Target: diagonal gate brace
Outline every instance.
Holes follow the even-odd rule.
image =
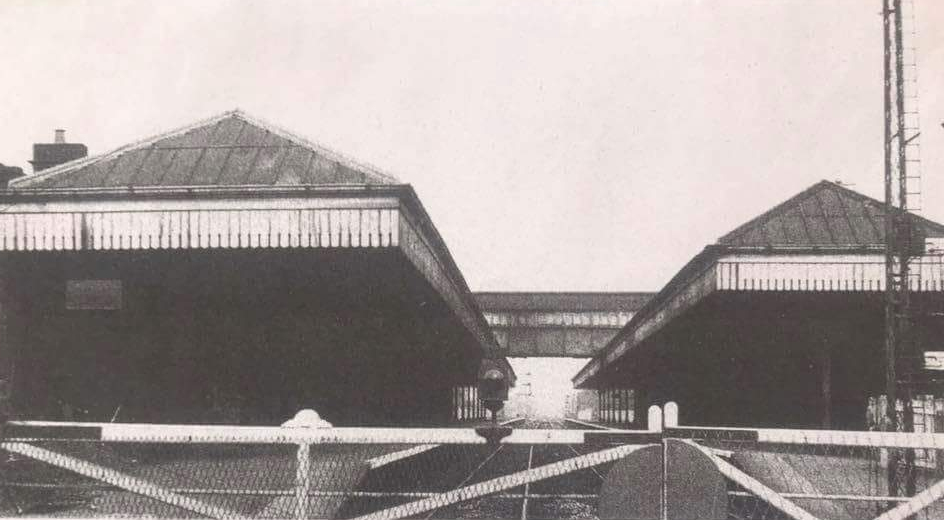
[[[567,459],[466,486],[419,500],[361,516],[356,520],[399,519],[430,511],[461,502],[521,486],[530,483],[588,468],[620,459],[648,445],[625,445]]]
[[[710,450],[693,442],[686,441],[700,450],[714,462],[721,474],[755,495],[794,520],[821,520],[799,506],[784,498],[777,492],[769,488],[762,483],[722,459]]]
[[[94,463],[28,444],[17,442],[4,442],[0,446],[5,450],[25,456],[91,478],[104,482],[119,488],[211,518],[243,518],[231,511],[180,494],[147,481]]]

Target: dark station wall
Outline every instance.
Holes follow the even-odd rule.
[[[335,425],[434,424],[450,420],[453,385],[472,383],[481,354],[432,288],[397,249],[353,250],[243,250],[12,254],[3,258],[6,319],[5,358],[10,365],[14,411],[18,417],[108,421],[240,423],[278,425],[303,408],[313,408]]]
[[[637,417],[644,418],[648,405],[675,401],[679,404],[681,424],[727,426],[865,429],[868,397],[884,394],[883,307],[881,293],[752,293],[712,295],[708,301],[672,322],[629,360],[622,360],[601,386],[634,388],[637,392]],[[936,320],[920,320],[916,327],[919,344],[929,344],[944,333]]]

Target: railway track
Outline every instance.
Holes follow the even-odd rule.
[[[341,516],[350,517],[396,505],[407,504],[411,501],[468,486],[485,485],[493,479],[583,455],[595,449],[582,445],[560,444],[504,444],[497,446],[463,445],[444,445],[390,468],[371,474],[362,488],[375,495],[351,501]],[[451,503],[414,516],[421,519],[456,518],[540,519],[545,518],[592,518],[596,516],[597,496],[608,466],[602,465],[534,482],[473,499]],[[579,425],[557,420],[527,420],[514,425],[515,429],[587,429],[587,425]]]
[[[536,519],[541,518],[595,518],[598,492],[609,465],[605,464],[566,472],[553,477],[539,478],[548,465],[572,459],[610,446],[575,445],[583,435],[551,435],[556,442],[547,442],[546,433],[589,429],[592,425],[554,421],[526,420],[513,423],[515,430],[538,430],[516,442],[494,445],[460,442],[440,444],[405,443],[391,437],[391,443],[356,444],[326,443],[310,449],[307,517],[356,518],[371,515],[379,517]],[[180,516],[180,511],[168,503],[173,497],[219,508],[221,516],[295,516],[298,479],[295,447],[276,444],[152,443],[112,443],[53,440],[35,448],[70,459],[61,467],[26,458],[7,468],[1,487],[0,508],[15,505],[16,514],[86,516],[132,513],[148,516]],[[89,468],[115,476],[114,480],[86,478]],[[456,430],[457,436],[470,433],[467,428]]]

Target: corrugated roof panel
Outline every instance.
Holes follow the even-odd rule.
[[[874,247],[883,244],[884,204],[834,183],[822,181],[725,235],[718,240],[719,245],[758,247],[780,246],[793,248],[833,246],[847,247]],[[918,224],[923,227],[928,236],[944,236],[944,226],[913,215]],[[780,243],[775,231],[779,228],[783,230],[784,243]]]
[[[192,177],[195,164],[202,155],[204,148],[181,148],[176,150],[177,152],[172,163],[165,173],[161,180],[160,185],[165,186],[183,186],[187,185]]]
[[[804,220],[805,228],[807,232],[806,243],[814,245],[828,245],[834,243],[831,237],[831,230],[827,224],[823,215],[822,209],[814,193],[810,193],[795,205],[795,210]]]
[[[335,171],[337,167],[337,162],[320,154],[315,154],[311,160],[308,168],[302,175],[302,182],[310,184],[335,184],[334,179],[336,175]]]
[[[178,152],[176,149],[167,149],[153,148],[151,153],[147,157],[136,174],[134,178],[129,181],[130,185],[142,186],[159,185],[162,181],[163,177],[172,167]]]
[[[852,215],[848,213],[838,194],[832,190],[821,190],[813,195],[818,198],[822,211],[826,214],[833,237],[836,243],[840,245],[859,244],[859,240],[857,230],[857,225],[853,222]]]
[[[226,118],[209,124],[200,126],[189,130],[178,135],[163,138],[153,144],[163,148],[171,148],[183,146],[190,147],[201,147],[210,144],[211,137],[217,130],[217,126],[227,122]]]
[[[755,244],[768,245],[769,243],[763,231],[763,227],[759,226],[748,230],[746,234],[739,239],[739,243],[742,245],[748,245]]]
[[[254,146],[267,146],[270,133],[269,131],[263,128],[247,123],[244,127],[235,141],[236,145],[245,147]]]
[[[202,142],[190,143],[194,146],[229,146],[234,144],[248,123],[238,118],[227,118],[218,122],[213,129]]]
[[[290,140],[274,132],[270,132],[267,138],[267,142],[269,146],[278,147],[305,147],[300,144]]]
[[[261,150],[257,147],[245,148],[236,147],[232,149],[229,159],[217,183],[223,185],[238,185],[245,184],[254,160]]]
[[[367,180],[365,174],[341,164],[339,164],[336,170],[337,174],[337,182],[344,184],[364,184]]]
[[[884,210],[876,205],[870,204],[864,201],[860,201],[856,206],[857,210],[853,212],[850,207],[850,213],[859,215],[862,225],[859,227],[863,230],[870,230],[872,239],[877,243],[884,243]]]
[[[26,176],[11,183],[10,189],[91,187],[150,186],[312,184],[400,184],[396,179],[270,125],[256,121],[237,110],[203,122],[123,147],[107,154],[82,160],[33,175]],[[321,159],[309,168],[309,160],[315,154]]]
[[[310,150],[302,148],[290,148],[288,156],[285,159],[276,178],[275,183],[281,185],[310,184],[305,179],[309,164],[312,159],[313,154]]]
[[[227,185],[241,185],[248,184],[256,159],[268,144],[269,132],[262,128],[246,123],[235,140],[234,147],[232,148],[225,167],[217,181],[218,184]]]
[[[234,150],[233,146],[248,125],[245,121],[234,118],[228,118],[220,121],[206,143],[208,147],[204,149],[202,156],[195,165],[193,173],[187,184],[198,185],[212,185],[220,183],[225,176],[225,172],[229,167],[229,162]]]
[[[307,181],[314,184],[362,184],[366,182],[365,175],[328,158],[321,156],[316,156],[309,169]]]
[[[62,186],[83,188],[90,187],[101,186],[113,167],[115,162],[109,162],[107,163],[95,163],[76,171],[71,180],[67,180]],[[57,183],[54,187],[60,187]]]
[[[150,150],[146,149],[132,150],[120,155],[117,159],[115,166],[103,180],[101,185],[106,186],[127,186],[134,175],[138,172],[146,158]]]
[[[770,219],[770,228],[775,228],[779,229],[780,244],[788,244],[793,243],[798,240],[802,233],[792,227],[784,215],[780,215]]]
[[[78,173],[73,173],[73,175],[67,176],[58,176],[48,177],[35,183],[35,187],[40,188],[53,188],[70,186],[73,181],[74,177]]]
[[[808,241],[808,234],[806,230],[806,225],[805,220],[798,212],[794,211],[783,215],[779,218],[786,229],[786,233],[790,238],[789,245],[804,243]]]
[[[226,147],[222,148],[208,148],[204,149],[203,155],[199,161],[195,166],[193,174],[190,178],[189,184],[196,185],[210,185],[215,184],[220,177],[229,156],[232,152],[232,148]]]
[[[774,218],[767,222],[763,227],[764,231],[764,235],[768,240],[769,243],[778,244],[788,243],[790,241],[789,237],[785,235],[785,230],[779,218]]]
[[[283,161],[291,152],[295,148],[291,147],[287,147],[277,144],[261,149],[253,168],[245,184],[271,185],[275,183],[279,174],[280,168]]]

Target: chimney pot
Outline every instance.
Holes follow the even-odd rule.
[[[59,144],[65,143],[65,130],[63,129],[55,129],[55,136],[54,143]]]

